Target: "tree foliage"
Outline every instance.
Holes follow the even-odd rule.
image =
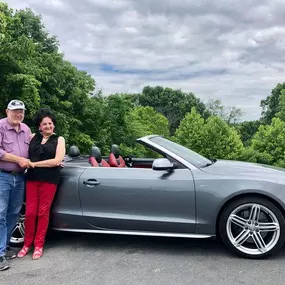
[[[243,161],[255,163],[265,164],[269,164],[268,165],[272,164],[272,156],[269,154],[265,152],[262,152],[262,153],[256,150],[255,150],[251,147],[246,147],[242,152],[238,158],[238,160]]]
[[[234,128],[229,126],[224,120],[217,116],[211,116],[205,121],[196,111],[194,107],[191,112],[184,117],[175,135],[177,142],[194,150],[209,158],[214,158],[235,159],[242,153],[243,145],[237,132]]]
[[[186,114],[186,115],[182,120],[179,126],[176,131],[174,138],[174,140],[178,143],[187,147],[199,153],[202,149],[203,136],[205,124],[205,121],[203,117],[197,112],[195,107],[191,108],[191,112]]]
[[[89,95],[95,88],[95,82],[93,78],[85,72],[80,71],[69,62],[63,59],[63,55],[58,52],[58,43],[55,37],[50,37],[45,30],[40,17],[35,15],[30,9],[20,10],[15,12],[8,8],[7,4],[0,3],[0,20],[5,24],[1,26],[0,65],[0,96],[1,114],[3,117],[5,107],[10,100],[16,98],[23,100],[27,107],[26,119],[28,124],[33,128],[33,123],[32,119],[36,111],[41,107],[49,107],[58,115],[58,125],[56,130],[59,134],[64,135],[69,144],[79,143],[85,152],[92,145],[92,141],[88,134],[82,134],[80,131],[83,125],[82,114],[84,114],[90,100]]]
[[[139,104],[142,106],[150,106],[154,108],[158,112],[162,114],[167,118],[169,122],[171,136],[173,134],[186,114],[186,113],[190,112],[192,107],[195,107],[200,114],[204,114],[206,110],[204,103],[192,93],[185,93],[180,90],[174,90],[170,88],[164,88],[160,86],[153,87],[149,86],[143,87],[142,93],[139,97]]]
[[[261,125],[261,121],[260,120],[256,120],[254,121],[246,121],[236,124],[235,127],[238,132],[245,147],[249,147],[251,145],[251,141],[254,135],[257,131],[260,125]]]
[[[154,134],[161,135],[167,138],[169,137],[169,130],[168,121],[166,117],[160,113],[156,112],[153,108],[148,106],[146,107],[139,106],[141,107],[136,107],[130,112],[126,115],[125,120],[127,128],[126,133],[125,142],[121,144],[121,149],[124,154],[135,154],[139,156],[146,157],[153,157],[156,155],[151,151],[142,146],[138,145],[135,141],[137,138],[145,136]]]
[[[262,119],[265,124],[270,124],[272,119],[274,118],[279,111],[280,101],[280,95],[282,90],[285,89],[285,83],[279,83],[272,91],[270,96],[269,96],[265,99],[261,101],[262,113]]]
[[[243,150],[243,145],[241,140],[236,130],[219,117],[215,116],[208,117],[208,119],[203,130],[203,144],[202,142],[203,148],[201,153],[210,158],[229,159],[237,159]]]
[[[243,113],[242,113],[241,109],[234,107],[236,106],[225,107],[220,100],[215,100],[211,99],[211,101],[210,99],[206,105],[206,108],[210,115],[214,116],[218,116],[228,123],[229,124],[236,124],[240,118],[241,118]]]
[[[285,121],[285,89],[282,89],[280,92],[278,107],[278,112],[276,113],[276,117],[282,119],[280,120]]]
[[[264,126],[264,125],[260,126],[252,141],[252,148],[257,151],[264,154],[270,155],[271,162],[277,166],[279,161],[284,161],[285,157],[285,122],[277,118],[273,118],[271,125]]]

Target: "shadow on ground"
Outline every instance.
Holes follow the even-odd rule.
[[[51,231],[47,237],[46,248],[49,248],[65,246],[71,246],[79,249],[83,247],[87,248],[91,251],[100,249],[101,250],[123,251],[128,254],[138,253],[143,254],[156,253],[170,255],[188,255],[211,256],[221,257],[225,256],[233,258],[239,258],[231,254],[222,242],[213,238],[207,239],[167,238],[169,237],[147,237],[141,236],[119,235],[93,234],[72,233]],[[271,259],[285,259],[285,248],[284,246],[278,255],[270,258]]]

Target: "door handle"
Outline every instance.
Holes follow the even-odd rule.
[[[102,183],[94,179],[89,179],[91,180],[83,181],[83,184],[87,185],[92,186],[100,185]]]

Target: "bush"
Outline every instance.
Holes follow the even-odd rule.
[[[266,153],[262,153],[255,150],[249,147],[247,148],[245,148],[242,153],[239,157],[238,159],[242,161],[265,164],[270,165],[271,165],[273,160],[272,156]]]

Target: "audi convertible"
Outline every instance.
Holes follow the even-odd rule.
[[[137,158],[132,156],[122,157],[118,146],[112,145],[109,155],[102,157],[100,149],[94,146],[88,156],[81,155],[76,145],[71,147],[65,161],[64,167],[61,171],[61,181],[51,211],[50,230],[74,232],[171,237],[182,238],[206,238],[215,237],[222,240],[231,252],[246,258],[262,258],[279,253],[285,239],[285,169],[266,165],[234,161],[208,159],[189,149],[163,137],[156,135],[150,135],[135,140],[140,144],[157,154],[156,158]],[[24,236],[24,208],[10,241],[12,245],[22,244]]]

